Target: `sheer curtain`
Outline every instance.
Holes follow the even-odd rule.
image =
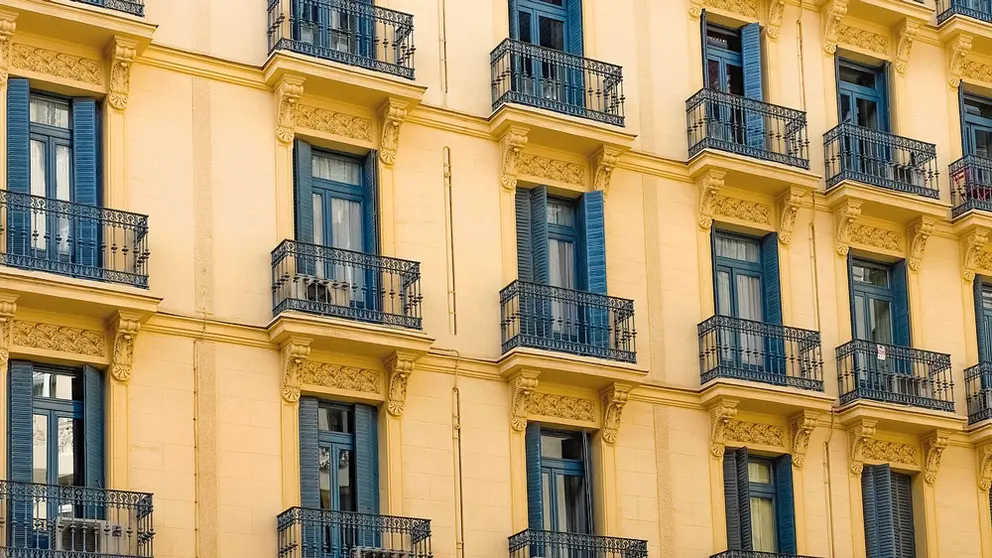
[[[773,501],[768,498],[750,497],[751,529],[753,550],[759,552],[777,552],[776,532]]]
[[[551,286],[574,290],[577,286],[575,274],[575,251],[574,242],[552,239],[549,242],[549,278]],[[553,333],[558,336],[571,336],[576,334],[578,318],[576,305],[554,297],[552,305]]]
[[[332,247],[357,252],[362,252],[362,212],[360,203],[339,198],[331,198],[331,227]],[[334,267],[333,278],[340,289],[344,289],[347,294],[349,302],[365,302],[365,283],[362,266],[345,263],[337,263]]]
[[[47,169],[46,170],[47,148],[46,144],[40,141],[31,141],[31,170],[30,191],[31,195],[45,197],[46,193]],[[35,210],[25,210],[30,212],[30,230],[19,231],[25,239],[30,239],[30,245],[33,250],[43,251],[47,249],[47,225],[44,214]]]
[[[740,274],[736,276],[737,288],[738,317],[747,320],[762,321],[762,302],[760,278]],[[742,360],[747,364],[762,365],[763,344],[761,334],[741,332],[741,341]]]

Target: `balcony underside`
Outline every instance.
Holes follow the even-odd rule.
[[[16,25],[18,35],[26,34],[66,41],[102,52],[115,37],[122,37],[135,41],[137,53],[141,54],[150,43],[157,26],[124,10],[100,8],[104,0],[75,0],[68,2],[25,0],[4,0],[4,10],[12,10],[18,14]],[[136,0],[105,0],[115,2],[115,6],[137,6],[143,3]]]

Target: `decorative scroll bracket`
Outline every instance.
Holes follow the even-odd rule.
[[[863,419],[848,431],[849,441],[849,459],[850,473],[855,476],[859,476],[863,473],[864,459],[864,450],[866,443],[874,437],[876,433],[877,420]]]
[[[977,270],[977,262],[978,254],[983,250],[989,239],[989,229],[984,227],[976,227],[967,233],[960,241],[962,258],[962,276],[964,281],[969,283],[974,280]]]
[[[836,243],[835,248],[838,255],[845,258],[848,255],[850,247],[851,230],[861,213],[861,201],[849,200],[845,205],[839,208],[836,212],[837,226]]]
[[[820,414],[819,412],[804,410],[803,412],[793,417],[790,421],[790,425],[792,437],[792,456],[794,467],[803,468],[812,433],[817,425]]]
[[[957,89],[960,85],[962,77],[964,64],[972,48],[973,40],[972,35],[963,33],[956,36],[956,40],[951,47],[948,64],[948,84],[950,88]]]
[[[140,320],[138,315],[119,311],[113,322],[114,337],[113,352],[111,360],[111,375],[117,382],[127,383],[131,377],[134,358],[134,343],[140,328]]]
[[[500,138],[499,142],[501,158],[501,184],[503,188],[509,191],[513,191],[517,186],[518,175],[517,166],[518,161],[523,148],[527,144],[529,131],[528,128],[512,126]]]
[[[787,193],[782,196],[779,202],[780,210],[780,219],[778,235],[778,241],[784,245],[790,245],[795,226],[796,217],[806,195],[806,191],[798,187],[792,187]]]
[[[700,228],[708,231],[712,226],[716,199],[719,192],[724,187],[726,172],[715,170],[711,170],[697,180],[697,185],[699,189],[699,210],[698,223]]]
[[[295,138],[295,113],[298,102],[304,91],[303,86],[305,78],[295,75],[285,75],[275,90],[277,105],[277,125],[276,134],[279,141],[284,144],[291,144]]]
[[[907,70],[913,44],[923,23],[917,19],[905,18],[898,29],[899,40],[896,55],[895,65],[897,72],[902,76]]]
[[[701,16],[703,8],[703,0],[689,0],[688,7],[689,14],[692,18],[697,19]]]
[[[524,369],[510,379],[509,383],[511,408],[510,409],[510,420],[512,429],[516,431],[521,432],[525,430],[527,425],[527,413],[528,403],[530,399],[537,387],[539,372],[535,370]]]
[[[382,163],[388,167],[394,165],[398,151],[401,126],[405,122],[408,112],[408,103],[390,97],[380,109],[380,116],[382,131],[379,156]]]
[[[9,69],[11,62],[11,57],[10,53],[12,38],[16,29],[16,20],[18,15],[16,12],[0,11],[0,85],[6,85],[9,78]]]
[[[785,0],[769,0],[768,13],[768,17],[766,25],[766,33],[769,38],[776,41],[779,37],[785,8]]]
[[[620,154],[620,150],[607,146],[603,146],[593,157],[593,168],[595,173],[594,177],[593,188],[596,191],[602,191],[604,196],[608,194],[613,172],[618,162]]]
[[[909,267],[914,271],[919,271],[922,267],[923,260],[927,242],[933,231],[936,224],[936,219],[929,217],[922,217],[911,225],[908,232],[911,239],[909,257]]]
[[[615,383],[601,393],[601,398],[603,417],[603,428],[602,433],[604,441],[609,444],[615,444],[617,439],[621,423],[622,411],[628,400],[632,385],[621,383]]]
[[[301,391],[299,378],[311,351],[310,347],[312,339],[304,337],[294,337],[287,340],[281,349],[283,362],[282,397],[287,403],[295,403],[299,401],[301,395]]]
[[[128,104],[130,88],[131,68],[137,53],[137,42],[119,37],[115,37],[109,46],[107,56],[111,60],[108,99],[109,103],[115,110],[124,111]]]
[[[992,486],[992,440],[989,440],[976,447],[976,451],[978,459],[978,466],[979,486],[983,494],[988,494]]]
[[[736,417],[738,401],[725,398],[709,409],[711,428],[711,443],[710,450],[713,457],[722,458],[725,452],[726,434],[727,425]]]
[[[0,294],[0,370],[5,370],[9,361],[10,351],[12,344],[14,315],[17,309],[17,295],[7,294]]]
[[[837,49],[839,29],[842,21],[848,10],[848,0],[832,0],[828,5],[824,15],[825,19],[824,28],[824,51],[829,55],[835,54]]]
[[[385,363],[388,380],[386,407],[389,414],[396,417],[402,416],[405,407],[409,377],[414,370],[416,357],[408,352],[396,351]]]
[[[941,462],[943,452],[948,445],[950,437],[950,432],[943,430],[936,430],[922,440],[922,444],[924,455],[924,478],[927,484],[934,484]]]

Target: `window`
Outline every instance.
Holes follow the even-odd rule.
[[[530,528],[571,533],[591,533],[592,521],[592,503],[588,472],[589,464],[589,435],[583,432],[560,431],[542,427],[539,423],[529,423],[526,434]]]
[[[329,4],[323,0],[295,0],[293,4],[294,37],[301,42],[334,52],[356,55],[368,58],[375,57],[375,29],[376,23],[371,13],[365,13],[361,10],[349,7],[347,3],[337,4]]]
[[[855,339],[870,341],[878,343],[910,346],[908,301],[907,296],[905,262],[901,261],[894,264],[886,264],[853,258],[849,258],[849,270],[851,287],[852,321],[852,329]]]
[[[965,155],[976,155],[986,158],[992,158],[992,100],[974,95],[966,94],[961,87],[960,92],[960,108],[962,112],[962,131],[963,151]]]
[[[583,41],[581,0],[509,0],[510,38],[547,49],[579,56],[583,56]],[[574,69],[574,64],[564,64],[549,56],[538,55],[513,61],[520,76],[515,88],[519,88],[521,93],[556,102],[566,103],[573,106],[584,106],[586,101],[584,90],[584,77],[581,71]]]
[[[794,506],[791,454],[769,459],[751,455],[746,447],[734,450],[727,448],[723,461],[728,549],[787,554],[796,552]]]
[[[838,97],[839,123],[850,123],[866,128],[888,132],[887,83],[888,67],[887,63],[881,68],[871,67],[837,58]]]
[[[888,464],[871,466],[865,465],[862,474],[862,491],[867,558],[916,558],[912,487],[912,479],[909,475],[893,472]]]
[[[764,101],[760,26],[756,23],[734,28],[723,26],[709,21],[705,9],[701,16],[703,82],[705,88],[758,101]],[[707,116],[710,121],[708,134],[713,138],[761,149],[765,148],[767,141],[762,113],[756,110],[745,110],[747,105],[733,104],[723,101],[707,107]]]
[[[992,282],[987,278],[980,275],[976,275],[973,283],[974,291],[976,327],[979,357],[979,362],[992,362]],[[992,386],[981,386],[984,388]]]

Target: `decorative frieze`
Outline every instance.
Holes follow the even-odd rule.
[[[737,414],[737,401],[725,399],[709,409],[710,417],[711,438],[710,451],[713,457],[722,458],[725,452],[728,425],[733,421]]]
[[[871,460],[896,463],[915,466],[919,466],[918,451],[915,445],[875,439],[869,439],[865,441],[863,455],[864,459]]]
[[[992,271],[992,251],[987,251],[983,250],[976,253],[976,269],[984,271]]]
[[[583,166],[578,164],[537,155],[522,153],[519,157],[517,164],[518,174],[545,179],[562,183],[580,186],[584,184],[585,170]]]
[[[724,10],[751,18],[757,18],[759,13],[759,5],[758,0],[706,0],[706,5],[715,8]]]
[[[100,61],[83,57],[18,43],[14,43],[11,48],[11,62],[14,67],[55,77],[69,79],[96,86],[102,86],[104,79],[103,67]]]
[[[373,142],[373,123],[370,119],[331,110],[319,108],[298,103],[295,110],[294,121],[296,127],[308,129],[367,142]]]
[[[632,386],[625,384],[615,383],[601,394],[601,403],[603,410],[603,417],[602,434],[604,442],[611,444],[615,444],[617,440],[620,426],[623,408],[627,404]]]
[[[303,93],[304,77],[293,75],[286,75],[276,88],[275,93],[277,108],[277,128],[276,133],[278,140],[284,144],[291,144],[295,137],[295,113],[298,102]]]
[[[801,468],[804,466],[806,454],[807,454],[811,436],[817,425],[819,413],[807,410],[795,416],[790,421],[790,426],[792,441],[791,453],[794,466]]]
[[[103,332],[94,330],[21,320],[13,320],[12,345],[23,347],[97,357],[102,358],[106,356],[105,336]]]
[[[527,401],[527,412],[530,414],[576,421],[595,422],[595,402],[591,400],[582,398],[556,394],[540,393],[534,392]]]
[[[531,370],[523,370],[509,380],[510,402],[510,420],[512,429],[516,431],[521,432],[526,429],[529,400],[533,395],[538,385],[538,372]]]
[[[902,242],[901,235],[897,232],[864,224],[854,223],[850,230],[850,243],[855,243],[891,251],[900,251]]]
[[[940,467],[943,452],[949,444],[950,432],[941,430],[938,430],[923,438],[922,443],[924,458],[923,471],[925,481],[929,484],[934,484]]]
[[[129,100],[131,68],[137,53],[137,44],[133,41],[115,37],[108,50],[108,57],[111,61],[110,82],[108,96],[108,102],[115,110],[124,111]]]
[[[523,147],[527,144],[528,140],[527,136],[529,131],[527,128],[511,126],[500,138],[501,170],[500,182],[503,188],[511,191],[516,188],[518,179],[518,163]]]
[[[771,225],[771,207],[767,205],[758,202],[725,196],[717,195],[713,202],[713,213],[716,215],[762,225]]]
[[[332,364],[307,360],[299,370],[298,375],[299,383],[303,385],[310,385],[328,388],[373,394],[379,394],[381,390],[381,375],[379,371],[357,367]]]
[[[399,144],[400,130],[407,117],[408,109],[407,103],[391,98],[384,103],[380,110],[380,116],[382,128],[379,156],[382,163],[387,166],[392,166],[395,162]]]
[[[837,30],[837,42],[885,56],[888,54],[888,39],[884,36],[867,30],[840,24]]]
[[[698,219],[698,223],[701,229],[705,230],[709,230],[712,226],[716,200],[719,192],[723,187],[726,173],[722,171],[712,170],[699,178],[696,183],[699,190]]]
[[[992,83],[992,65],[987,64],[971,60],[964,59],[962,63],[962,70],[961,75],[966,78],[976,81],[987,83]]]
[[[732,441],[744,444],[755,444],[769,446],[782,447],[786,446],[786,438],[784,429],[779,426],[767,424],[736,420],[732,420],[727,423],[725,430],[725,441]]]

